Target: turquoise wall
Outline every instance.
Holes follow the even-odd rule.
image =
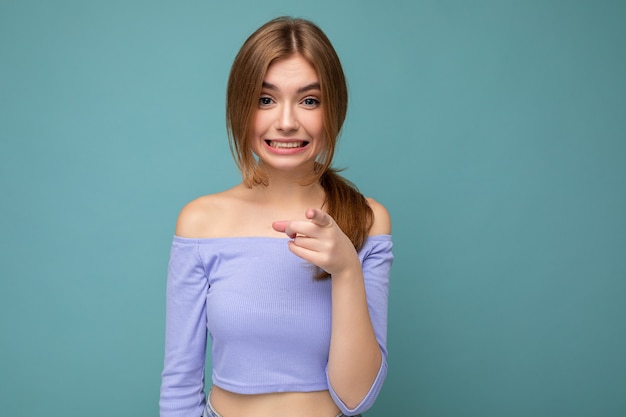
[[[336,162],[362,190],[385,204],[393,216],[396,260],[392,279],[389,335],[390,371],[385,388],[368,417],[557,416],[626,416],[626,24],[625,1],[318,1],[299,4],[293,1],[22,1],[0,0],[0,279],[0,416],[97,416],[136,417],[157,415],[164,328],[164,289],[168,251],[178,210],[195,196],[224,189],[240,181],[226,142],[223,111],[226,76],[237,49],[252,30],[275,15],[290,14],[312,18],[326,30],[344,61],[351,88],[351,108]]]

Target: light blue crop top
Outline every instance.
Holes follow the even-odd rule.
[[[377,376],[368,394],[356,408],[348,409],[334,392],[328,380],[327,369],[331,329],[331,280],[313,280],[317,268],[288,250],[287,238],[246,237],[193,239],[174,236],[168,271],[166,306],[166,342],[160,401],[160,417],[201,416],[205,403],[204,376],[207,333],[211,337],[212,383],[224,389],[242,394],[297,391],[302,392],[329,390],[335,402],[344,414],[358,414],[371,407],[383,384],[387,371],[386,335],[389,274],[393,259],[391,235],[369,236],[359,254],[362,264],[370,316],[383,359]]]

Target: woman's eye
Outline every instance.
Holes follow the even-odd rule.
[[[311,107],[315,107],[319,105],[320,103],[321,102],[317,99],[310,97],[309,98],[305,98],[302,102],[305,106]]]
[[[259,105],[263,106],[267,106],[272,104],[273,100],[271,98],[267,97],[261,97],[259,100]]]

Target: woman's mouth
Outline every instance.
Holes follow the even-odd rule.
[[[265,140],[265,141],[270,147],[278,149],[284,149],[301,148],[305,146],[310,142],[306,141],[283,141],[269,140]]]

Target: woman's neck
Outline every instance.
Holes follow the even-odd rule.
[[[305,185],[293,180],[288,180],[281,178],[271,177],[269,181],[268,185],[262,185],[254,186],[251,190],[254,194],[257,201],[263,204],[286,206],[294,206],[321,207],[324,201],[325,193],[322,187],[318,181],[311,184]]]
[[[307,183],[314,174],[312,170],[285,171],[272,169],[268,167],[265,167],[268,178],[268,185],[263,185],[253,186],[252,191],[257,201],[267,204],[277,203],[283,206],[297,206],[320,207],[324,201],[325,193],[318,180],[308,184]],[[315,169],[313,164],[310,169]]]

